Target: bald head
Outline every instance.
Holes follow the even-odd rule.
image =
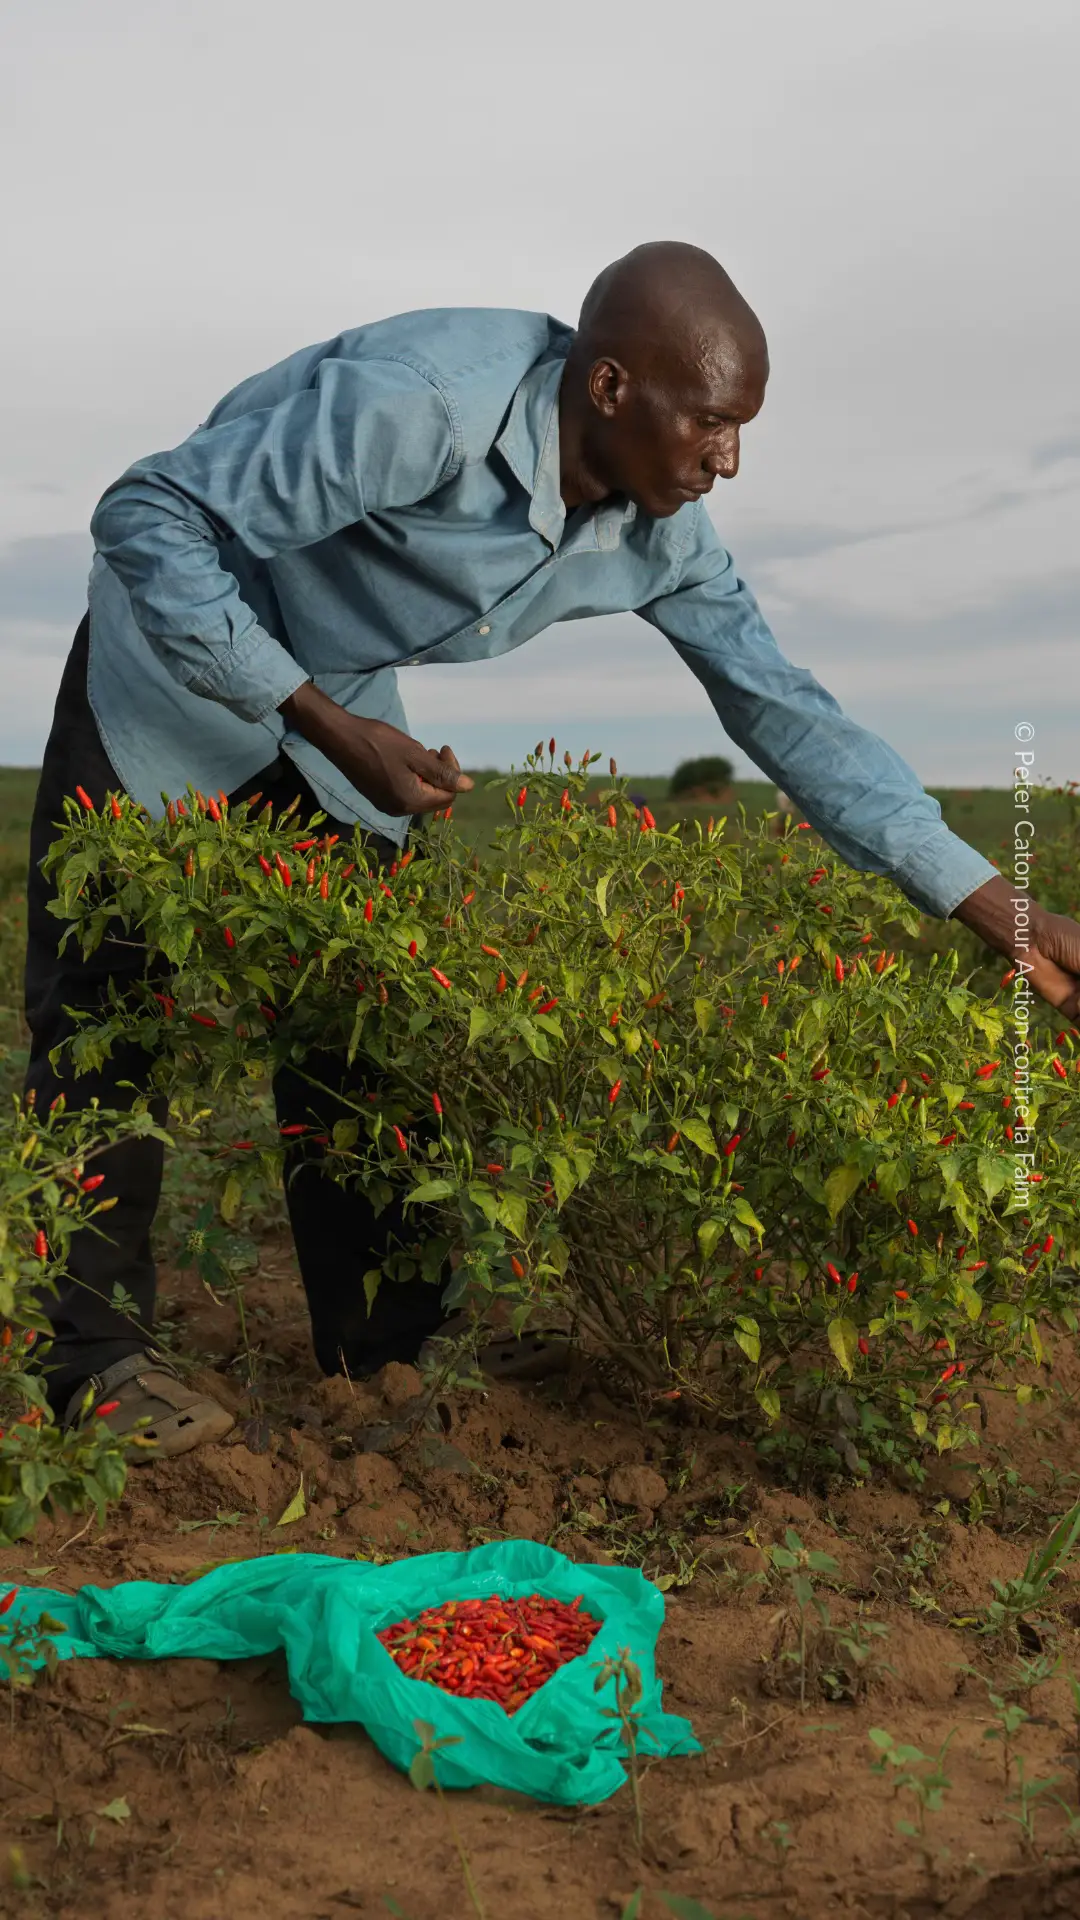
[[[643,244],[602,270],[584,298],[578,332],[580,350],[590,354],[619,353],[631,360],[677,354],[695,364],[732,352],[767,366],[767,348],[761,323],[719,262],[704,250],[681,242],[664,241]]]
[[[621,492],[656,517],[666,517],[709,488],[716,477],[733,477],[739,465],[739,429],[761,409],[768,375],[767,347],[761,323],[720,264],[706,251],[678,241],[643,244],[604,269],[587,293],[567,362],[560,404],[560,430],[564,445],[564,497],[568,505]]]

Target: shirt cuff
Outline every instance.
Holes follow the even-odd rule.
[[[914,852],[908,855],[892,875],[896,883],[920,910],[938,918],[947,919],[959,904],[987,882],[999,876],[998,870],[983,856],[943,825]]]
[[[258,724],[275,711],[301,686],[308,683],[311,676],[300,668],[291,654],[261,628],[254,628],[239,645],[230,650],[226,660],[219,669],[192,682],[192,690],[216,701],[245,721]]]

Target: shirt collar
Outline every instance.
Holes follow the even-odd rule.
[[[505,426],[495,445],[530,498],[529,522],[555,552],[563,539],[567,516],[561,493],[558,396],[567,353],[565,347],[548,352],[529,369],[516,390]],[[618,547],[622,525],[637,514],[633,504],[621,500],[601,503],[574,534],[573,544],[608,550]]]

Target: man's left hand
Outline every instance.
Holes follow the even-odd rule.
[[[1046,911],[1028,897],[1015,891],[1003,875],[986,883],[955,908],[952,917],[971,927],[980,938],[1019,965],[1023,961],[1033,991],[1069,1019],[1080,1019],[1080,924],[1068,917]]]

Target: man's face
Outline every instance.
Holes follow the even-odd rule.
[[[611,492],[625,495],[652,517],[670,517],[688,502],[708,492],[717,478],[733,479],[739,468],[741,427],[756,416],[764,401],[769,366],[763,353],[751,360],[726,347],[721,353],[704,350],[690,362],[660,355],[637,376],[612,361],[597,362],[590,372],[589,390],[593,406],[590,462]]]

